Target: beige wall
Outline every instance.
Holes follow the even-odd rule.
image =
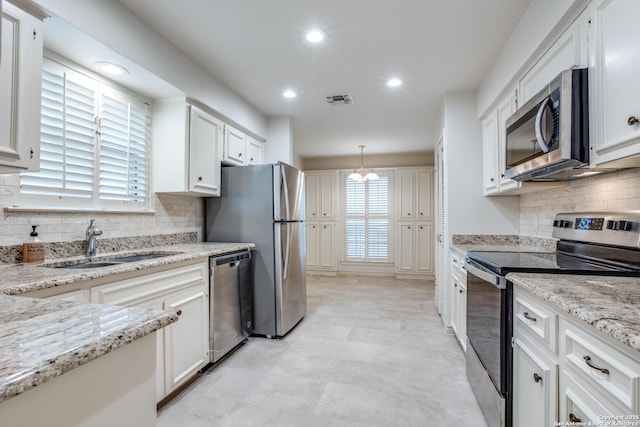
[[[385,155],[365,154],[364,159],[365,168],[403,167],[422,166],[434,166],[434,155],[433,151],[424,152],[402,153]],[[360,155],[352,156],[336,156],[305,158],[301,158],[302,162],[302,169],[307,170],[353,169],[360,166]]]
[[[569,182],[567,187],[521,196],[520,201],[520,235],[544,237],[552,237],[552,222],[555,214],[559,212],[570,211],[627,210],[640,210],[640,168],[636,168],[613,173],[604,174]]]
[[[19,191],[19,174],[9,175],[0,175],[0,206],[3,210],[3,217],[0,223],[0,246],[21,244],[29,235],[32,225],[38,225],[39,237],[48,242],[83,240],[90,218],[95,218],[97,224],[103,231],[101,238],[107,238],[165,234],[187,232],[197,232],[200,241],[204,219],[203,198],[168,195],[152,195],[149,206],[157,212],[150,214],[120,214],[98,213],[8,212],[3,208],[13,206],[16,202]]]

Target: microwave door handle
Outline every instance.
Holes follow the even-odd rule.
[[[544,111],[551,101],[550,97],[547,97],[540,105],[536,115],[535,124],[535,129],[536,139],[539,146],[544,153],[547,153],[549,150],[548,145],[548,141],[545,140],[542,131],[542,122]]]

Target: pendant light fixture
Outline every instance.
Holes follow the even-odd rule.
[[[380,179],[378,175],[374,173],[373,169],[365,170],[364,166],[363,157],[363,151],[366,146],[364,145],[359,145],[361,152],[361,160],[359,169],[354,169],[354,172],[350,174],[348,178],[352,180],[357,181],[377,180]]]

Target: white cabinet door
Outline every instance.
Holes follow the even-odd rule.
[[[315,269],[319,267],[319,248],[320,244],[319,239],[319,224],[314,222],[307,222],[306,227],[306,246],[307,250],[306,255],[306,266],[310,269]]]
[[[499,192],[499,182],[497,177],[498,165],[498,143],[497,120],[497,111],[493,111],[489,116],[482,120],[482,132],[483,174],[483,195],[489,195],[494,194]]]
[[[555,425],[557,414],[557,365],[551,361],[539,350],[535,346],[527,344],[520,339],[516,337],[513,348],[513,427],[528,427],[551,426]]]
[[[321,268],[333,270],[337,268],[337,250],[335,238],[335,223],[331,222],[332,223],[321,223],[318,225],[320,229],[320,244],[319,259]]]
[[[223,128],[223,123],[219,120],[208,114],[192,106],[190,112],[189,164],[189,190],[193,192],[209,195],[220,195],[220,180],[221,176],[220,163],[218,158],[219,146],[222,142]]]
[[[43,41],[42,21],[7,1],[2,1],[2,10],[0,60],[0,139],[0,173],[24,170],[39,171],[42,67]]]
[[[168,394],[193,375],[209,361],[208,352],[209,335],[208,320],[208,290],[201,284],[197,284],[180,294],[165,300],[163,309],[167,311],[172,311],[179,315],[179,320],[164,329],[165,337],[165,392]]]
[[[246,135],[238,130],[226,124],[225,129],[224,147],[223,162],[235,165],[245,165]]]
[[[247,136],[246,149],[246,160],[247,164],[263,164],[264,148],[263,143],[256,140]]]
[[[434,240],[433,236],[434,232],[434,228],[432,223],[416,223],[416,240],[415,244],[416,250],[416,271],[422,273],[433,273],[433,250]]]
[[[638,22],[640,11],[640,2],[633,0],[600,0],[596,4],[592,28],[592,35],[590,39],[594,39],[595,72],[590,77],[591,99],[590,103],[592,115],[595,119],[592,124],[591,137],[594,156],[591,163],[595,165],[640,154],[640,86],[637,81],[640,68],[640,26]]]
[[[398,224],[398,244],[396,252],[397,261],[396,262],[396,271],[401,272],[413,272],[414,268],[414,232],[415,224]]]
[[[153,190],[159,193],[168,193],[200,197],[205,196],[220,196],[221,157],[224,133],[224,124],[213,116],[187,103],[185,97],[157,100],[154,105],[153,130],[152,168]]]
[[[404,219],[413,219],[416,217],[414,211],[415,189],[415,173],[412,171],[400,171],[396,176],[399,184],[397,188],[399,188],[398,195],[399,200],[397,204],[398,207],[397,218]]]
[[[429,170],[430,171],[416,171],[416,197],[417,219],[429,219],[433,218],[433,194],[434,192],[433,171]]]
[[[337,206],[337,172],[305,172],[305,185],[306,191],[305,195],[306,201],[306,217],[310,219],[316,219],[333,220],[336,218]]]

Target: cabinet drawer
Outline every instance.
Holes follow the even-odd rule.
[[[612,346],[571,323],[561,319],[560,327],[561,335],[561,364],[570,370],[576,373],[576,378],[584,385],[587,390],[592,390],[594,395],[602,395],[628,408],[630,414],[639,412],[640,363],[617,350]]]
[[[557,339],[558,317],[552,312],[539,303],[516,291],[514,294],[514,302],[513,313],[516,325],[520,330],[549,349],[552,353],[557,354]]]
[[[465,260],[465,256],[457,252],[451,251],[451,260],[452,272],[456,274],[457,277],[466,282],[466,273]]]

